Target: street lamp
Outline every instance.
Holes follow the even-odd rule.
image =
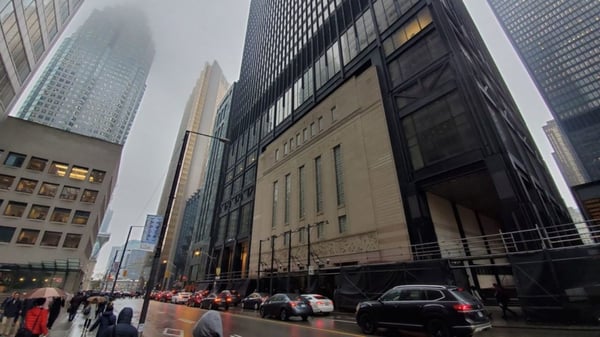
[[[307,234],[307,282],[306,291],[310,291],[310,278],[312,272],[313,274],[313,271],[310,266],[311,254],[310,228],[316,227],[322,224],[323,225],[328,224],[327,220],[313,224],[309,224],[306,226]]]
[[[230,143],[229,139],[193,131],[186,130],[184,136],[181,147],[173,180],[168,199],[165,213],[158,240],[156,246],[149,277],[149,281],[146,286],[143,303],[138,324],[138,330],[142,336],[150,300],[150,295],[152,291],[159,265],[163,242],[171,215],[171,211],[175,197],[180,176],[186,149],[190,134],[204,136],[218,140],[226,144]]]
[[[121,258],[119,262],[115,277],[113,283],[110,295],[110,297],[113,297],[118,278],[122,264],[127,248],[128,243],[130,238],[131,232],[134,227],[140,228],[144,228],[144,226],[129,226],[129,229],[127,237],[124,246],[122,250]],[[115,253],[115,257],[116,259],[116,255]]]
[[[214,261],[216,260],[216,257],[210,255],[198,249],[197,249],[193,252],[193,256],[196,257],[198,257],[202,255],[206,257],[210,260],[210,262],[207,269],[205,271],[205,279],[212,266]],[[213,291],[215,291],[216,287],[217,279],[215,274],[215,276],[213,284]]]
[[[260,293],[260,275],[261,265],[264,263],[261,261],[262,251],[262,242],[265,242],[270,240],[270,238],[266,238],[268,239],[260,239],[259,242],[258,262],[257,279],[257,288]]]

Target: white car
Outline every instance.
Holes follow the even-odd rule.
[[[177,304],[186,304],[191,296],[192,296],[192,293],[190,292],[180,292],[178,293],[173,295],[171,299],[171,302]]]
[[[318,294],[302,294],[301,296],[309,302],[312,308],[314,314],[322,314],[327,315],[334,310],[334,306],[333,301],[326,297],[322,295]]]

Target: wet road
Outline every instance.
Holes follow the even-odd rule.
[[[312,317],[305,323],[299,318],[292,317],[290,321],[284,322],[274,319],[263,319],[253,310],[232,308],[228,311],[221,311],[225,337],[278,337],[282,336],[299,337],[328,337],[351,336],[364,336],[354,321],[352,315],[321,317]],[[151,301],[143,337],[192,337],[191,331],[195,323],[206,310],[167,303],[162,303]],[[600,330],[590,331],[500,328],[494,328],[476,335],[478,337],[600,337]],[[142,300],[118,300],[116,304],[117,310],[124,306],[132,306],[137,315],[142,304]],[[421,336],[417,334],[401,334],[397,332],[381,330],[377,336],[395,337],[404,336]],[[133,320],[138,320],[136,315]]]

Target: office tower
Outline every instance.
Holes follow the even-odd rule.
[[[187,102],[172,156],[170,168],[166,179],[158,209],[158,214],[165,214],[170,192],[173,182],[175,171],[178,164],[182,164],[177,186],[177,192],[171,208],[171,212],[162,252],[161,261],[166,261],[165,271],[170,276],[176,276],[181,274],[185,265],[185,257],[190,244],[189,240],[178,246],[179,235],[188,236],[190,233],[181,233],[180,229],[183,218],[186,201],[200,189],[203,185],[208,156],[208,152],[213,139],[209,137],[203,136],[197,134],[213,135],[213,128],[218,105],[225,94],[229,86],[218,63],[215,61],[211,64],[206,63]],[[183,144],[186,131],[195,132],[188,134],[187,142]],[[183,147],[185,147],[185,153],[179,158]]]
[[[568,186],[573,186],[585,183],[584,170],[579,161],[579,160],[571,146],[568,139],[560,129],[555,120],[549,120],[543,128],[543,129],[554,151],[552,154]]]
[[[0,254],[1,276],[7,288],[28,289],[49,286],[58,287],[72,293],[80,289],[80,282],[91,277],[92,251],[112,193],[115,186],[122,149],[120,145],[85,136],[75,134],[9,116],[0,125],[0,243]]]
[[[495,13],[549,108],[560,130],[564,133],[574,152],[572,156],[576,157],[582,168],[585,184],[571,187],[577,200],[587,219],[597,218],[600,214],[596,209],[600,202],[600,133],[596,130],[600,129],[600,85],[597,80],[600,75],[600,20],[600,2],[593,0],[572,1],[566,0],[551,1],[535,0],[527,1],[487,0]]]
[[[325,268],[331,276],[347,265],[366,265],[461,256],[474,252],[476,247],[468,238],[570,222],[567,211],[517,107],[461,1],[377,0],[316,0],[297,2],[269,0],[251,1],[240,77],[233,94],[228,133],[231,142],[223,159],[222,176],[213,222],[212,255],[217,256],[221,279],[269,277],[273,288],[290,290],[300,288],[310,291],[322,286],[332,287],[333,280],[319,284],[316,275]],[[470,270],[474,284],[490,288],[498,269]],[[277,279],[281,273],[288,273],[291,285]]]
[[[124,144],[136,114],[146,87],[146,80],[154,55],[154,49],[149,28],[143,13],[137,9],[119,6],[94,11],[74,35],[64,40],[37,82],[18,113],[18,117],[71,132],[105,140],[113,143]]]
[[[0,22],[2,29],[2,38],[0,42],[0,122],[5,118],[35,71],[66,27],[69,22],[81,6],[83,0],[9,0],[0,2]]]

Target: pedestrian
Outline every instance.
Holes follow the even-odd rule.
[[[84,304],[84,309],[83,307],[82,313],[84,320],[83,331],[85,332],[90,327],[92,319],[91,314],[92,311],[92,307],[90,303],[86,301]]]
[[[221,317],[219,312],[214,310],[210,310],[203,314],[200,318],[195,325],[192,332],[192,337],[223,337],[223,330]]]
[[[98,303],[96,307],[95,316],[96,318],[102,313],[105,311],[107,303],[106,301],[98,301]]]
[[[12,293],[12,296],[4,300],[1,306],[4,312],[1,322],[0,331],[0,335],[9,336],[16,325],[19,319],[19,315],[22,308],[22,302],[20,299],[20,293],[16,291]]]
[[[493,285],[495,289],[495,297],[497,301],[497,303],[500,307],[501,308],[503,313],[502,318],[505,319],[507,318],[506,313],[509,312],[515,317],[519,316],[512,310],[508,307],[509,305],[509,301],[510,299],[506,291],[501,285],[494,283]]]
[[[27,336],[26,329],[31,333],[31,337],[37,337],[48,334],[48,330],[47,326],[49,313],[44,307],[46,300],[45,298],[38,298],[34,300],[34,307],[27,311],[24,321],[23,326],[17,333],[15,337]]]
[[[118,316],[116,324],[108,327],[103,332],[99,337],[138,337],[138,331],[131,323],[133,315],[133,309],[130,307],[124,307],[120,312]]]
[[[64,301],[65,300],[60,297],[54,297],[51,302],[49,306],[49,308],[48,329],[51,329],[53,324],[56,320],[60,313],[61,307],[64,307],[65,303]]]
[[[81,293],[77,293],[70,301],[69,304],[70,304],[68,309],[69,317],[68,319],[70,323],[75,317],[77,313],[79,307],[83,301],[84,298]]]
[[[100,337],[108,327],[116,324],[116,317],[113,312],[113,307],[112,303],[108,303],[105,308],[105,309],[102,313],[96,320],[89,329],[89,331],[93,331],[94,329],[99,328],[95,336]]]

